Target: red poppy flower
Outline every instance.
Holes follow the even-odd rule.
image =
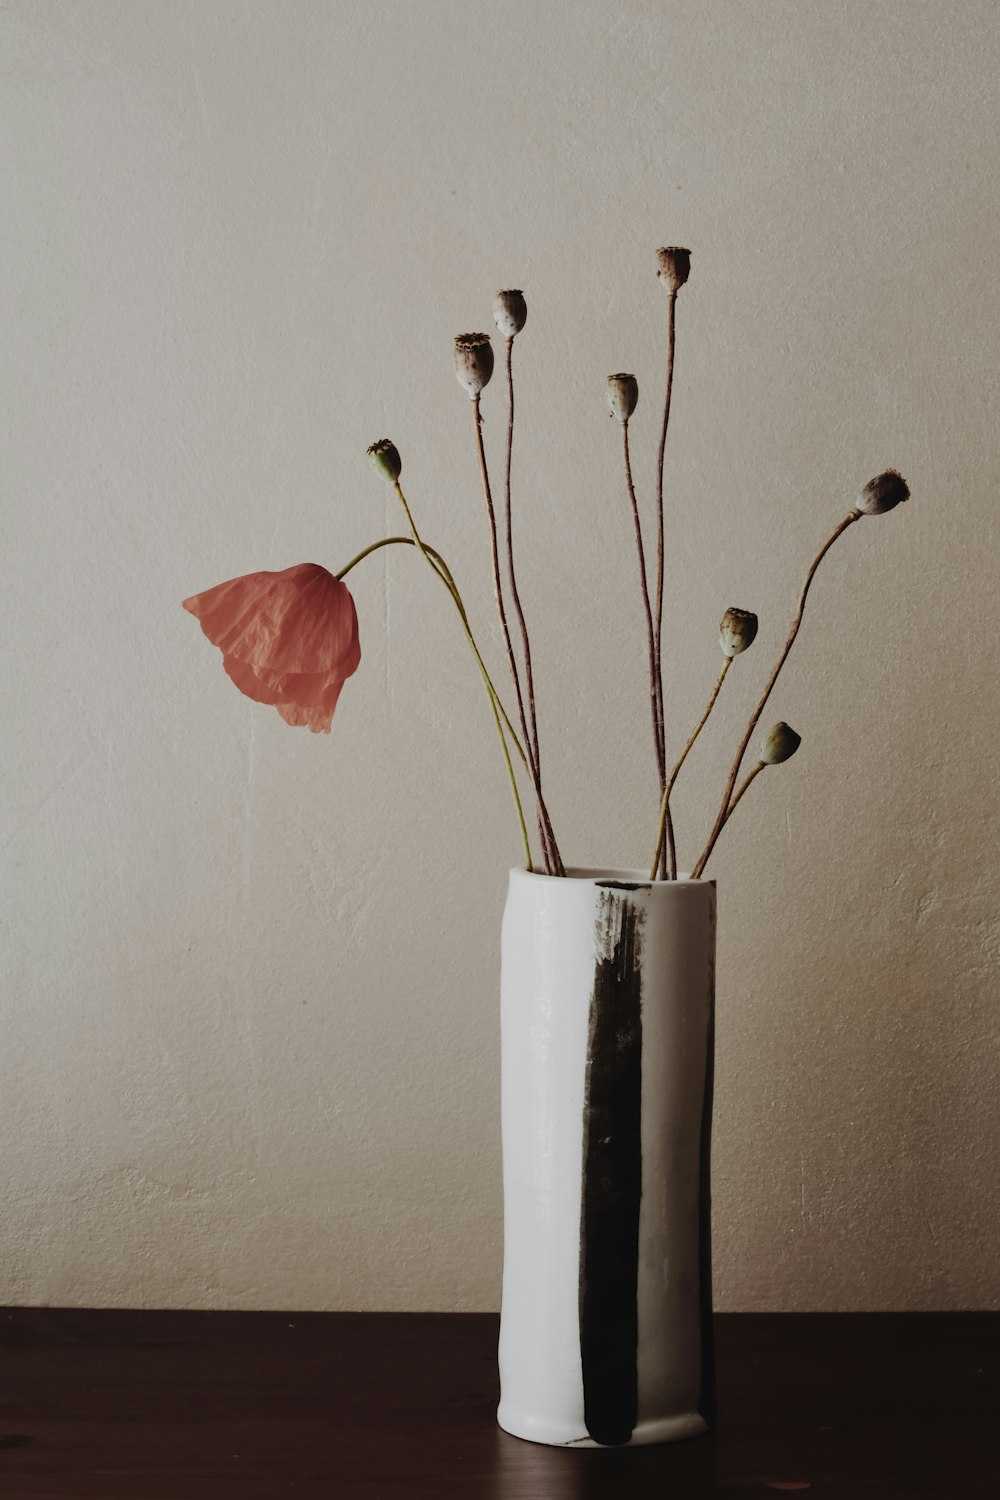
[[[183,601],[183,607],[197,617],[207,638],[222,651],[225,670],[240,691],[255,701],[275,706],[286,723],[328,733],[343,683],[357,670],[360,660],[357,617],[353,599],[345,584],[319,565],[303,563],[278,572],[258,572],[225,582]]]

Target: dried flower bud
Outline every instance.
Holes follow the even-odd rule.
[[[393,484],[397,481],[401,472],[401,459],[398,451],[391,440],[384,438],[372,444],[367,450],[368,457],[375,472],[386,481]]]
[[[635,375],[626,373],[618,373],[608,377],[607,386],[607,398],[611,416],[622,423],[627,422],[636,407],[638,399],[638,385]]]
[[[494,319],[498,329],[505,338],[512,338],[524,328],[527,317],[527,307],[522,291],[515,289],[497,291],[494,303]]]
[[[760,761],[766,765],[779,764],[789,759],[797,751],[802,739],[787,723],[779,722],[772,727],[761,746],[759,756]]]
[[[890,469],[869,480],[857,502],[855,509],[863,515],[877,515],[886,513],[909,498],[910,492],[906,482],[897,471]]]
[[[754,613],[730,606],[726,611],[720,626],[720,646],[725,656],[732,658],[748,649],[756,637],[758,630],[758,617]]]
[[[459,334],[455,339],[455,368],[457,379],[472,399],[477,398],[492,376],[494,365],[494,357],[489,335],[484,333]]]
[[[674,247],[662,247],[656,252],[658,265],[657,275],[664,283],[669,293],[676,293],[687,280],[690,273],[690,251],[684,248]]]

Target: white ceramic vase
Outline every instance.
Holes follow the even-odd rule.
[[[715,882],[656,882],[630,871],[573,870],[565,880],[512,870],[503,924],[501,1001],[504,1259],[499,1358],[501,1389],[498,1422],[508,1433],[540,1443],[588,1447],[665,1442],[706,1432],[714,1422],[709,1175],[714,1023]]]

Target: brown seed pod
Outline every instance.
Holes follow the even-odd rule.
[[[688,279],[690,272],[690,250],[678,247],[662,247],[656,251],[658,267],[657,274],[670,293],[676,293]]]
[[[622,423],[626,422],[635,410],[638,399],[638,385],[635,375],[627,373],[619,373],[607,377],[607,398],[611,416]]]
[[[754,613],[730,606],[726,611],[720,625],[720,646],[725,656],[732,658],[748,649],[756,637],[758,630],[758,617]]]
[[[477,398],[492,376],[494,365],[494,357],[489,335],[484,333],[461,334],[455,338],[455,367],[456,377],[471,399]]]
[[[868,481],[854,508],[863,515],[878,515],[886,513],[909,498],[910,493],[907,483],[895,469],[888,469]]]
[[[512,338],[524,328],[527,317],[527,307],[522,291],[518,289],[498,290],[494,302],[494,319],[500,333],[506,338]]]

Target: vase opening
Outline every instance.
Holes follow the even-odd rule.
[[[511,875],[531,880],[555,882],[567,880],[598,885],[604,882],[615,882],[627,888],[660,889],[679,886],[713,886],[714,881],[701,879],[694,881],[687,872],[679,873],[676,879],[671,881],[651,880],[647,871],[642,869],[604,866],[571,866],[566,868],[565,877],[550,876],[539,870],[529,871],[519,866],[511,870]]]

